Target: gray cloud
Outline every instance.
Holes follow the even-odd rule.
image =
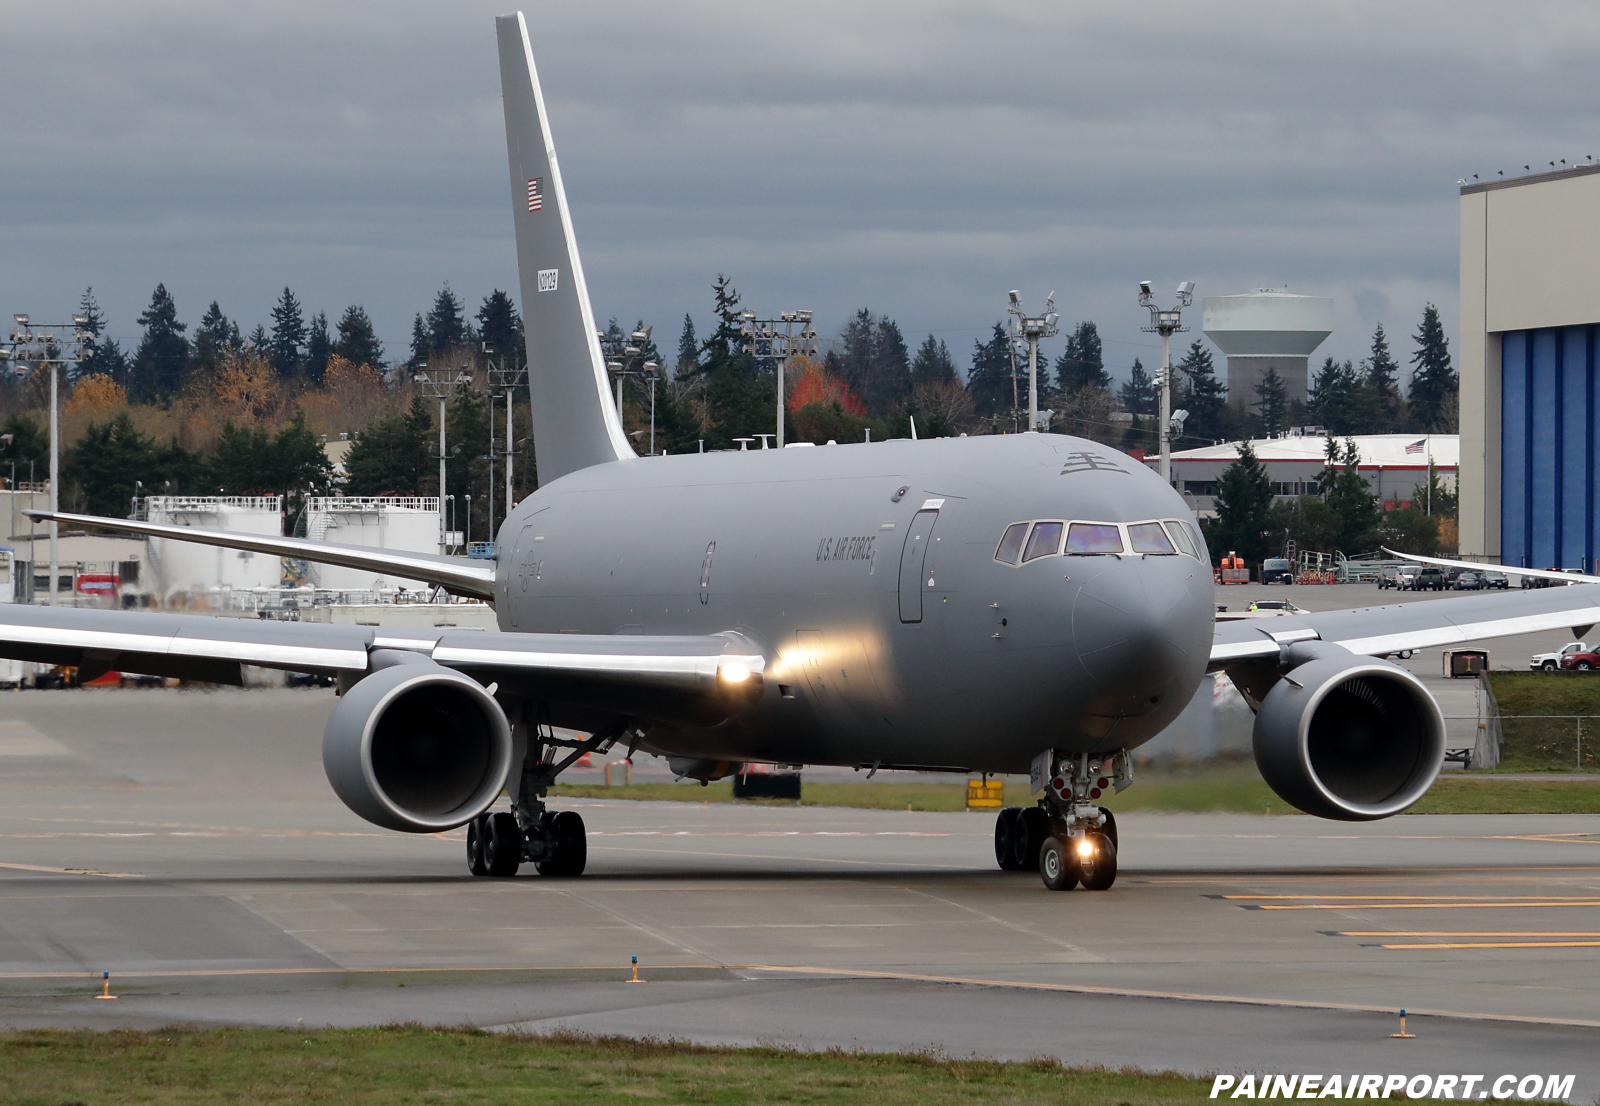
[[[613,3],[530,6],[528,14],[596,309],[674,333],[685,310],[706,325],[711,277],[726,271],[759,311],[810,305],[830,330],[861,305],[895,316],[913,341],[934,330],[962,355],[1001,313],[1008,287],[1037,302],[1053,287],[1067,320],[1096,319],[1114,367],[1156,356],[1131,292],[1137,279],[1196,279],[1204,296],[1268,285],[1335,296],[1339,328],[1324,351],[1357,358],[1380,318],[1401,353],[1427,299],[1455,326],[1458,178],[1596,154],[1591,69],[1600,16],[1586,4],[1425,3],[1052,5],[1012,3]],[[213,297],[249,328],[287,283],[313,311],[364,302],[394,352],[445,279],[470,300],[515,284],[492,20],[499,4],[285,2],[251,6],[70,0],[8,13],[0,124],[0,309],[64,316],[90,283],[125,338],[157,281],[165,281],[191,323]]]

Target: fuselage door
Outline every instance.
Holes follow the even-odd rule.
[[[538,523],[530,523],[521,528],[513,550],[507,583],[509,616],[510,624],[513,630],[521,628],[523,611],[533,602],[535,591],[534,585],[540,577],[540,543],[535,541]]]
[[[938,509],[924,509],[917,512],[908,531],[902,550],[899,579],[899,615],[902,623],[917,623],[922,620],[923,602],[923,572],[933,530],[939,514]]]

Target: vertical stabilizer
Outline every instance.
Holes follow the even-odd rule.
[[[543,485],[575,470],[636,455],[627,442],[612,399],[523,14],[519,13],[496,18],[509,162],[538,479]]]

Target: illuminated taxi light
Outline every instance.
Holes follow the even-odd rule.
[[[1082,857],[1087,857],[1093,854],[1094,848],[1091,842],[1085,839],[1078,842],[1076,847],[1078,854]]]
[[[737,663],[731,663],[721,667],[719,674],[724,681],[731,683],[742,683],[750,677],[751,671],[747,666]]]

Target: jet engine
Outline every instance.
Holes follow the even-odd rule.
[[[1356,655],[1336,645],[1310,641],[1288,647],[1289,671],[1265,694],[1256,716],[1253,733],[1254,756],[1263,777],[1279,796],[1304,812],[1330,819],[1352,821],[1379,819],[1402,812],[1427,792],[1443,766],[1444,722],[1436,702],[1415,675],[1389,661]]]
[[[489,808],[504,787],[511,769],[513,746],[509,724],[499,704],[485,689],[467,676],[418,657],[418,662],[396,663],[361,679],[342,696],[326,727],[323,746],[324,769],[335,792],[350,809],[373,824],[394,830],[423,833],[446,830],[464,824]]]

